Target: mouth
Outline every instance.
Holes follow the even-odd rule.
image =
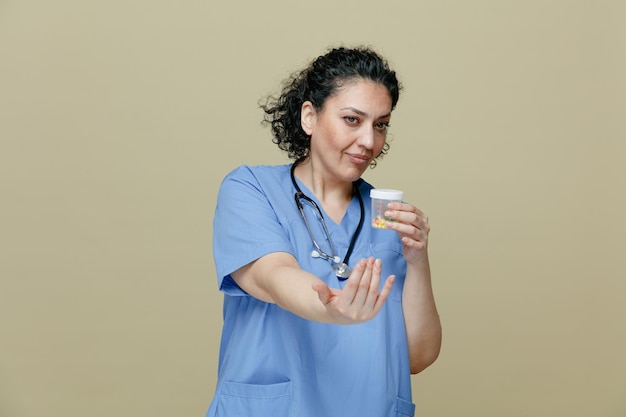
[[[358,164],[368,164],[371,158],[367,155],[359,154],[348,154],[348,156],[353,163]]]

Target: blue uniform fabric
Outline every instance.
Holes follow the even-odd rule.
[[[223,324],[216,392],[206,417],[321,417],[369,416],[380,417],[413,416],[415,407],[412,402],[409,362],[401,299],[406,270],[401,243],[396,232],[372,228],[370,224],[371,201],[369,197],[370,184],[362,180],[359,187],[365,206],[365,220],[349,263],[352,267],[359,259],[371,256],[382,259],[383,279],[392,274],[396,275],[396,282],[387,303],[374,319],[358,325],[336,325],[314,322],[299,317],[273,304],[263,302],[248,295],[230,278],[230,273],[267,254],[280,251],[292,254],[304,269],[322,279],[331,287],[339,288],[346,284],[335,276],[328,261],[310,256],[314,247],[294,199],[295,190],[291,181],[289,165],[274,166],[241,166],[226,176],[219,191],[214,221],[213,249],[219,288],[224,293]],[[340,224],[324,215],[337,254],[343,259],[360,218],[359,202],[355,196]],[[316,213],[305,201],[305,212],[317,241],[325,251],[331,252]],[[302,183],[297,181],[303,192],[321,206],[311,191]]]

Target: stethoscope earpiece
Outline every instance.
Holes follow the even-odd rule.
[[[338,256],[336,256],[332,257],[327,255],[325,256],[321,255],[317,250],[312,250],[311,255],[314,258],[322,258],[327,259],[332,261],[336,264],[338,264],[341,262],[341,258]]]

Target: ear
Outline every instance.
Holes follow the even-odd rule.
[[[310,101],[307,101],[302,104],[301,111],[301,126],[304,131],[307,135],[311,136],[315,125],[316,117],[316,111],[313,105]]]

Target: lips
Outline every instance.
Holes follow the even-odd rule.
[[[355,154],[348,154],[348,155],[353,162],[359,164],[368,163],[370,159],[371,158],[367,155]]]

